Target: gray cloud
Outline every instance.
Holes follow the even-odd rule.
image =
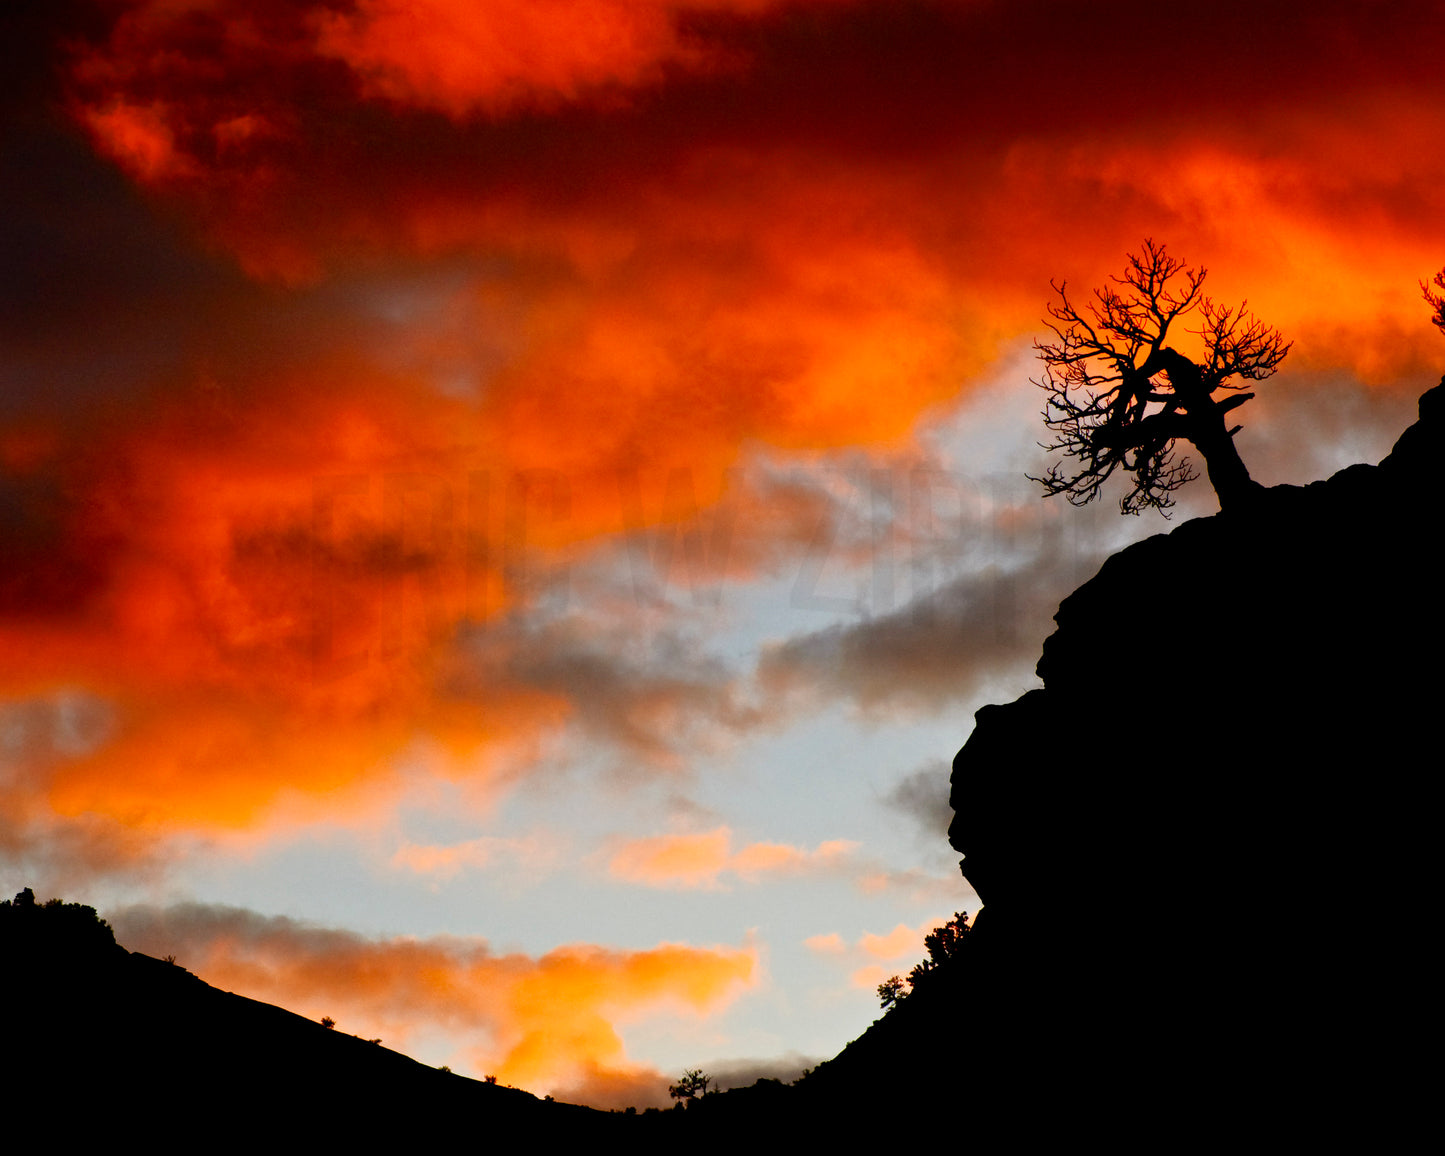
[[[707,1067],[706,1072],[713,1077],[715,1087],[725,1090],[730,1088],[747,1087],[761,1079],[776,1079],[788,1084],[797,1079],[805,1070],[815,1066],[827,1057],[809,1057],[796,1052],[789,1052],[771,1059],[744,1059],[716,1061]]]
[[[767,696],[843,698],[869,713],[900,709],[933,713],[977,693],[988,677],[1033,665],[1052,626],[1050,620],[1061,597],[1095,570],[1107,552],[1101,544],[1046,529],[1030,550],[1014,549],[1026,559],[1015,563],[1001,550],[1000,561],[965,574],[891,613],[798,636],[765,650],[758,666],[758,680]],[[1056,520],[1043,525],[1058,528]]]
[[[30,799],[8,791],[0,791],[0,864],[21,885],[28,885],[48,895],[73,895],[92,888],[99,878],[118,878],[133,882],[159,879],[173,858],[168,848],[148,833],[134,830],[103,816],[57,817],[40,811]]]
[[[932,761],[899,781],[882,799],[885,804],[915,821],[927,838],[945,838],[953,816],[953,810],[949,803],[951,767],[942,759]]]
[[[1420,379],[1406,386],[1370,387],[1351,377],[1284,374],[1260,387],[1258,396],[1239,412],[1243,428],[1236,440],[1253,477],[1265,485],[1287,484],[1304,485],[1356,463],[1375,464],[1387,455],[1402,431],[1416,420],[1418,395],[1436,383],[1437,377],[1422,367]]]
[[[761,719],[761,712],[744,701],[732,671],[718,659],[705,653],[701,644],[675,633],[653,632],[641,644],[635,631],[620,623],[604,625],[574,615],[539,624],[514,619],[474,631],[458,643],[447,691],[465,697],[485,697],[488,684],[501,683],[563,698],[570,706],[569,721],[585,734],[657,769],[677,769],[689,750],[712,749]]]

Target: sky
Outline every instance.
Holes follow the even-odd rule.
[[[949,763],[979,707],[1026,691],[1056,604],[1115,548],[1217,508],[1204,480],[1182,492],[1172,521],[1043,499],[1037,354],[1053,283],[1097,288],[1149,237],[1209,275],[1205,291],[1278,327],[1293,344],[1281,371],[1240,411],[1239,450],[1258,481],[1301,484],[1386,452],[1445,363],[1419,284],[1445,264],[1445,8],[1426,2],[1184,3],[1037,0],[20,0],[0,23],[0,882],[97,906],[129,949],[170,956],[205,979],[464,1073],[600,1106],[659,1104],[685,1066],[737,1083],[798,1071],[834,1054],[879,1014],[875,985],[921,959],[927,929],[978,904],[946,842]],[[1084,871],[1059,883],[1106,905]],[[1061,757],[1046,735],[1026,759]]]

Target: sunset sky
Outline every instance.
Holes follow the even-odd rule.
[[[685,1065],[743,1083],[828,1058],[879,1014],[875,985],[920,959],[925,930],[977,902],[946,843],[948,766],[979,707],[1026,691],[1056,603],[1118,546],[1217,508],[1203,480],[1183,492],[1173,522],[1049,500],[1024,475],[1046,469],[1034,348],[1053,281],[1099,286],[1147,236],[1208,270],[1211,295],[1248,306],[1295,343],[1282,369],[1238,415],[1240,451],[1258,481],[1302,483],[1385,453],[1445,365],[1418,283],[1445,264],[1445,10],[1436,2],[1189,3],[1005,0],[20,0],[0,18],[0,884],[96,905],[126,947],[175,958],[203,978],[465,1073],[603,1106],[660,1103]],[[1046,736],[1020,760],[1066,757]],[[1091,892],[1085,864],[1059,886]]]

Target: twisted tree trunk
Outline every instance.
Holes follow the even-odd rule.
[[[1255,396],[1251,393],[1235,394],[1221,402],[1216,403],[1198,365],[1167,346],[1159,352],[1159,359],[1185,414],[1186,436],[1205,459],[1206,471],[1222,509],[1235,508],[1247,501],[1262,488],[1253,481],[1233,441],[1234,431],[1226,427],[1225,414]]]

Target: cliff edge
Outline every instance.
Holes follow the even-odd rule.
[[[993,1047],[1022,1089],[1071,1100],[1128,1127],[1176,1134],[1191,1121],[1289,1129],[1390,1128],[1424,1100],[1424,1079],[1412,1042],[1438,1026],[1433,984],[1437,948],[1424,930],[1437,824],[1433,782],[1441,765],[1435,719],[1442,682],[1441,507],[1432,466],[1445,429],[1445,380],[1420,399],[1420,417],[1378,466],[1355,465],[1318,484],[1268,489],[1250,507],[1192,521],[1121,551],[1061,604],[1037,669],[1044,688],[978,712],[974,732],[953,763],[951,841],[985,906],[977,921],[974,995],[991,1003]]]

